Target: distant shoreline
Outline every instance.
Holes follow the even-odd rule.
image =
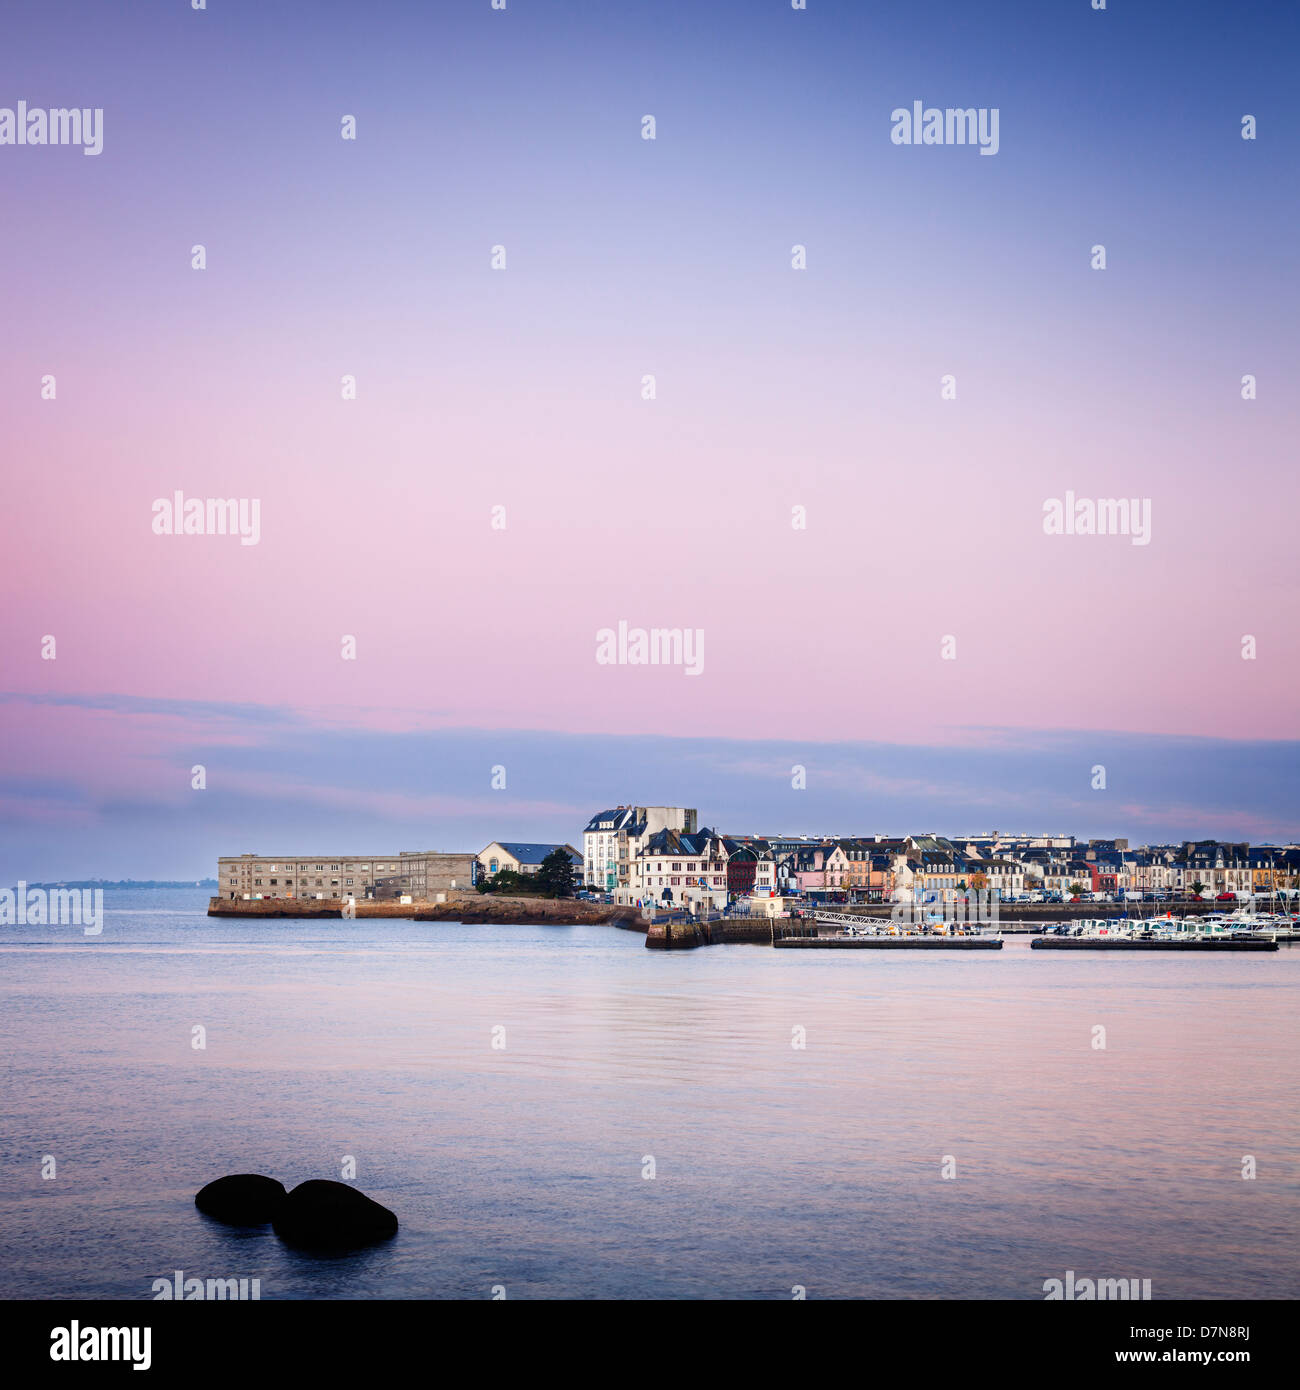
[[[198,880],[116,880],[95,879],[32,881],[27,882],[28,888],[49,889],[63,888],[90,889],[182,889],[217,888],[216,878],[205,878]]]

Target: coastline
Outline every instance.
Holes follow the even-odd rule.
[[[344,919],[380,918],[421,921],[449,921],[471,924],[571,925],[606,924],[646,933],[651,925],[632,907],[592,903],[581,899],[555,899],[524,897],[496,898],[478,893],[447,894],[440,901],[422,900],[405,903],[388,901],[352,900],[346,912],[342,899],[209,899],[207,916],[267,919]]]

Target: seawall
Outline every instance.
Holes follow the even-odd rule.
[[[745,943],[771,946],[773,942],[773,920],[765,917],[727,918],[706,922],[656,922],[649,925],[646,936],[646,947],[652,949],[670,950],[689,949],[706,945],[728,943]]]
[[[556,925],[607,924],[644,932],[648,925],[635,908],[592,903],[583,900],[516,897],[447,893],[443,902],[417,901],[405,904],[391,901],[356,900],[345,914],[343,899],[209,899],[208,916],[262,919],[288,918],[297,919],[385,918],[419,921],[449,921],[476,924],[506,923]]]
[[[592,903],[580,900],[513,897],[498,898],[478,894],[446,902],[415,905],[414,921],[452,921],[477,924],[504,923],[558,925],[604,924],[644,931],[649,927],[636,908]]]

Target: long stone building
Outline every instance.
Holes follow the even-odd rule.
[[[267,856],[252,854],[219,857],[218,865],[219,896],[226,898],[351,898],[360,899],[410,896],[414,900],[431,899],[435,893],[471,889],[478,878],[478,864],[474,853],[406,852],[376,856]]]

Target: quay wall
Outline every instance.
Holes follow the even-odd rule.
[[[507,923],[553,925],[599,924],[620,926],[645,931],[649,925],[634,907],[599,904],[579,900],[517,897],[496,897],[475,894],[442,903],[415,904],[414,921],[449,921],[476,924]]]
[[[498,923],[563,925],[608,924],[644,931],[648,925],[635,908],[592,903],[580,900],[490,896],[476,893],[447,893],[444,901],[416,901],[405,904],[388,900],[357,900],[350,915],[358,919],[378,918],[487,924]],[[208,916],[265,919],[312,918],[341,919],[345,916],[343,899],[230,899],[214,897],[209,901]]]
[[[768,946],[772,945],[774,920],[766,917],[741,917],[705,922],[656,922],[649,924],[645,946],[651,949],[687,949],[714,944],[756,944]]]
[[[341,899],[235,899],[212,897],[209,901],[207,916],[267,919],[282,918],[343,918],[345,902]],[[358,918],[411,918],[416,905],[384,901],[359,900],[355,902],[354,916]]]

